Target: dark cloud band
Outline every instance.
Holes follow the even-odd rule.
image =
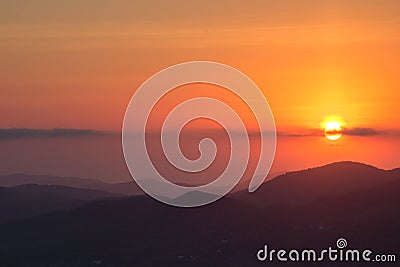
[[[108,132],[85,129],[72,129],[66,128],[44,129],[40,129],[18,128],[10,128],[8,129],[0,129],[0,140],[4,140],[22,138],[49,138],[72,137],[88,137],[108,135],[111,134]]]
[[[359,136],[367,136],[380,135],[381,133],[371,128],[349,128],[351,129],[346,128],[344,129],[343,129],[342,133],[346,135]]]
[[[362,128],[359,127],[355,128],[345,128],[340,132],[344,135],[355,136],[366,136],[387,135],[396,135],[400,134],[400,132],[396,131],[389,132],[383,131],[379,131],[372,128]],[[280,136],[294,137],[315,136],[319,136],[324,135],[324,131],[320,129],[310,129],[301,133],[283,132],[278,132],[277,135]],[[335,131],[332,133],[336,133]]]

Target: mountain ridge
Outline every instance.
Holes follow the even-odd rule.
[[[13,187],[0,187],[0,222],[30,217],[39,215],[58,210],[72,209],[92,201],[103,199],[124,197],[124,195],[94,190],[66,187],[67,186],[48,185],[25,184]]]
[[[56,185],[77,188],[103,191],[112,193],[128,195],[133,195],[144,194],[134,181],[115,183],[108,183],[100,180],[87,178],[72,177],[68,177],[45,175],[16,174],[15,174],[6,175],[0,176],[0,186],[9,187],[27,184],[50,185]]]
[[[333,194],[344,194],[357,190],[370,188],[380,184],[400,179],[400,173],[398,169],[388,170],[383,170],[367,164],[349,161],[342,161],[302,170],[294,171],[285,173],[265,182],[254,193],[248,193],[246,189],[229,195],[233,198],[240,199],[257,206],[278,205],[288,205],[292,206],[303,205],[318,198],[322,195]]]
[[[100,261],[106,266],[260,266],[255,256],[257,251],[266,244],[274,248],[313,248],[318,249],[333,246],[339,237],[345,237],[352,248],[367,248],[384,253],[396,253],[400,239],[397,226],[400,222],[400,214],[398,209],[400,182],[397,171],[372,171],[375,179],[390,173],[396,176],[394,180],[375,185],[369,188],[358,188],[353,192],[335,194],[325,191],[321,198],[314,198],[309,202],[294,206],[281,202],[276,205],[260,206],[242,199],[233,199],[231,194],[211,204],[191,209],[172,207],[159,202],[146,195],[128,197],[91,202],[74,209],[51,212],[47,214],[0,224],[0,257],[7,266],[41,265],[48,266],[90,266],[94,260]],[[308,174],[314,171],[299,173],[307,180]],[[270,262],[269,266],[283,266],[278,262]],[[374,168],[350,165],[359,167],[370,172]],[[317,266],[333,266],[329,263],[322,262]],[[383,266],[371,262],[370,266]],[[291,183],[297,179],[289,179]]]

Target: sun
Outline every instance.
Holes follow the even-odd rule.
[[[330,121],[326,123],[325,128],[325,137],[330,140],[333,141],[338,140],[342,135],[342,128],[340,122],[336,121]]]
[[[325,136],[328,140],[335,141],[341,138],[344,125],[344,122],[340,117],[336,116],[329,116],[321,123],[321,127],[323,128]]]

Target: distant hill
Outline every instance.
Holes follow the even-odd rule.
[[[92,190],[71,188],[63,186],[43,185],[22,185],[10,188],[0,187],[0,222],[16,219],[29,217],[47,213],[51,211],[60,210],[71,209],[87,203],[91,201],[108,198],[122,197],[123,195],[106,192]]]
[[[345,194],[351,192],[370,188],[396,180],[400,180],[400,169],[388,170],[379,169],[365,164],[354,162],[338,162],[319,167],[313,168],[305,170],[290,172],[280,175],[273,179],[266,182],[254,193],[250,193],[246,190],[231,194],[230,197],[242,200],[256,206],[263,207],[272,205],[293,206],[299,206],[304,205],[324,196]]]
[[[199,191],[191,191],[193,192],[186,193],[176,198],[172,201],[169,203],[173,203],[176,205],[184,206],[188,206],[201,202],[206,203],[210,202],[216,198],[216,195],[211,194]]]
[[[305,189],[322,190],[307,201],[297,204],[281,202],[277,205],[259,206],[242,199],[234,199],[226,197],[214,203],[198,208],[176,208],[158,202],[147,196],[139,196],[93,202],[73,210],[55,212],[27,219],[0,224],[0,258],[5,265],[34,266],[87,266],[101,261],[101,266],[262,266],[288,266],[277,262],[261,263],[256,260],[256,252],[266,244],[273,248],[317,248],[335,247],[336,240],[341,237],[346,238],[351,248],[370,249],[378,253],[393,253],[398,255],[400,212],[398,205],[400,201],[399,170],[385,171],[361,164],[344,162],[285,175],[284,185]],[[364,262],[341,265],[319,262],[316,266],[365,266]],[[368,266],[396,266],[392,263],[388,265],[369,263]],[[364,186],[355,186],[353,182],[360,182],[361,178]],[[319,183],[307,185],[315,179],[321,179]],[[346,190],[345,185],[351,187]]]
[[[97,190],[119,194],[130,195],[135,195],[144,194],[142,190],[139,188],[135,182],[115,183],[109,183],[103,182],[99,180],[73,177],[64,177],[44,175],[35,175],[17,174],[8,175],[0,176],[0,186],[9,187],[26,184],[51,185],[55,185],[86,189]]]

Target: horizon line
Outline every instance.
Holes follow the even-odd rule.
[[[4,128],[0,128],[0,140],[22,139],[39,138],[62,138],[85,137],[91,137],[110,136],[121,135],[123,131],[111,131],[94,129],[76,128]],[[341,135],[356,136],[400,136],[400,129],[392,129],[380,130],[368,127],[356,127],[352,128],[344,128]],[[289,137],[324,136],[324,130],[316,128],[304,128],[296,132],[294,131],[276,131],[276,136]],[[194,129],[188,129],[189,132],[194,131],[201,132],[205,131],[222,132],[222,129],[216,129],[196,128]],[[252,129],[248,129],[248,133],[251,135],[260,133],[259,131]],[[145,134],[158,134],[159,131],[150,129]],[[139,134],[139,131],[132,131],[131,134]],[[268,131],[267,133],[272,133],[272,131]],[[233,133],[238,132],[234,130]]]

